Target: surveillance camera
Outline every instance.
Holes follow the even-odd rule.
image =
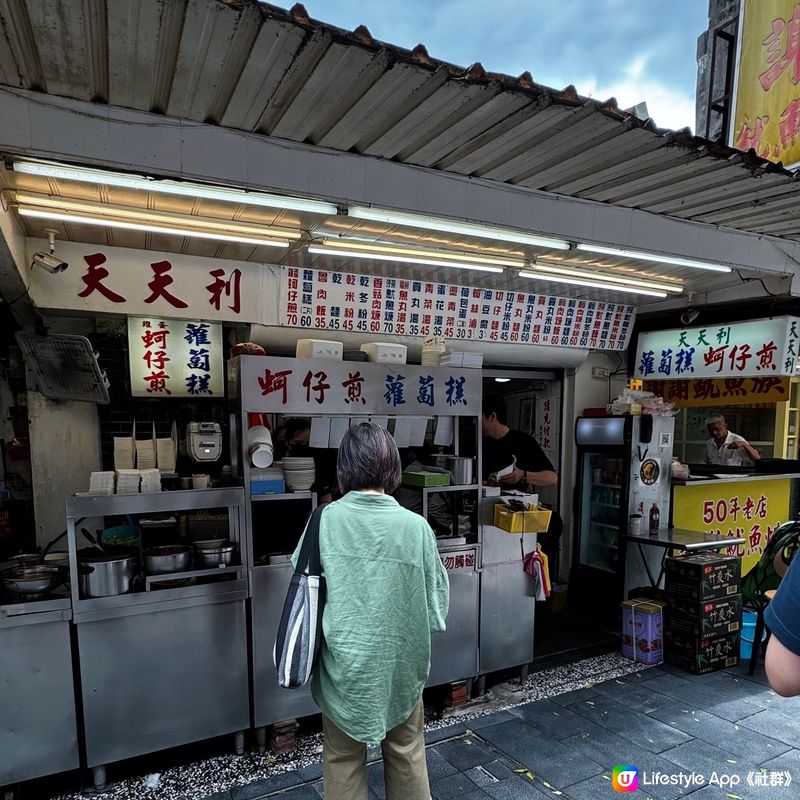
[[[45,251],[40,251],[33,254],[32,268],[36,266],[41,267],[51,273],[56,274],[65,271],[68,267],[68,263]]]
[[[689,308],[680,317],[682,324],[688,325],[695,321],[699,315],[700,312],[697,309]]]

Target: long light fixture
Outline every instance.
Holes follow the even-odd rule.
[[[289,241],[259,237],[251,237],[243,235],[231,235],[220,232],[206,231],[195,228],[184,228],[116,219],[109,217],[97,217],[87,216],[75,213],[66,213],[52,210],[24,207],[19,207],[18,211],[20,215],[27,217],[130,230],[183,236],[197,238],[274,247],[285,247],[289,246]]]
[[[597,273],[581,270],[568,268],[567,265],[555,265],[537,261],[533,266],[536,272],[544,272],[550,274],[581,279],[607,282],[636,288],[651,289],[680,295],[684,290],[683,285],[655,281],[622,275],[610,274],[606,272]]]
[[[366,245],[359,242],[345,242],[324,240],[319,244],[308,246],[308,253],[316,255],[325,255],[340,258],[355,258],[417,264],[431,266],[462,269],[500,274],[504,272],[504,266],[523,266],[524,262],[513,259],[503,259],[486,256],[473,256],[467,253],[454,253],[386,245]]]
[[[366,206],[350,206],[348,210],[348,216],[360,219],[446,232],[480,238],[512,242],[539,247],[562,250],[570,250],[570,244],[563,240],[528,234],[516,230],[456,221],[426,215],[394,211]]]
[[[543,274],[538,272],[520,271],[518,277],[529,279],[595,288],[662,298],[667,297],[667,293],[662,291],[620,285],[612,283],[605,283],[599,280],[587,280],[562,276]]]
[[[27,161],[13,162],[13,171],[20,173],[100,185],[114,186],[134,190],[206,199],[257,206],[329,215],[338,214],[336,204],[305,198],[277,195],[240,189],[217,187],[191,182],[155,179],[140,175],[127,174],[89,168],[69,166],[51,162]]]
[[[299,230],[268,226],[231,220],[227,220],[124,206],[116,206],[92,201],[76,200],[48,195],[17,192],[14,200],[22,207],[32,206],[65,213],[75,213],[94,217],[115,219],[127,222],[136,222],[189,229],[196,229],[207,233],[217,232],[230,236],[243,236],[257,239],[267,234],[267,238],[276,239],[300,239],[302,234]]]
[[[580,243],[576,245],[576,249],[595,253],[673,265],[724,273],[729,273],[733,270],[725,265],[685,258],[661,255],[622,248],[609,247],[600,245]]]

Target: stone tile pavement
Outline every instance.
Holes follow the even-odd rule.
[[[432,800],[513,800],[520,798],[574,800],[598,800],[623,796],[612,788],[612,768],[617,765],[638,767],[639,787],[632,797],[665,800],[687,797],[699,800],[792,800],[800,795],[800,699],[781,699],[769,689],[762,669],[750,679],[743,666],[698,678],[667,666],[658,666],[430,731],[426,736]],[[323,795],[320,763],[205,798],[212,800],[251,800],[258,797],[284,800],[316,800]],[[368,771],[371,800],[385,799],[380,751],[371,751]],[[689,784],[678,785],[679,774]],[[784,786],[788,774],[793,784]]]

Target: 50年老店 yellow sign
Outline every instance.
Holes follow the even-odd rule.
[[[789,166],[800,162],[800,3],[795,0],[742,0],[738,68],[733,129],[730,133],[731,144],[742,151],[752,149],[763,158]]]
[[[755,566],[778,525],[789,518],[790,478],[767,480],[738,481],[729,483],[701,482],[692,485],[674,486],[673,509],[673,523],[676,528],[716,534],[731,538],[744,538],[746,544],[728,547],[728,553],[742,557],[742,576]]]

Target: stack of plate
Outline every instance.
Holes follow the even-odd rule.
[[[126,469],[121,469],[116,471],[116,493],[119,495],[138,494],[140,490],[141,472],[137,469],[130,470]]]
[[[282,461],[282,466],[285,478],[286,488],[291,491],[306,491],[310,490],[315,480],[315,467],[313,458],[293,457],[284,457]]]
[[[113,437],[114,451],[114,465],[116,470],[123,469],[134,469],[135,456],[134,441],[132,437]]]

